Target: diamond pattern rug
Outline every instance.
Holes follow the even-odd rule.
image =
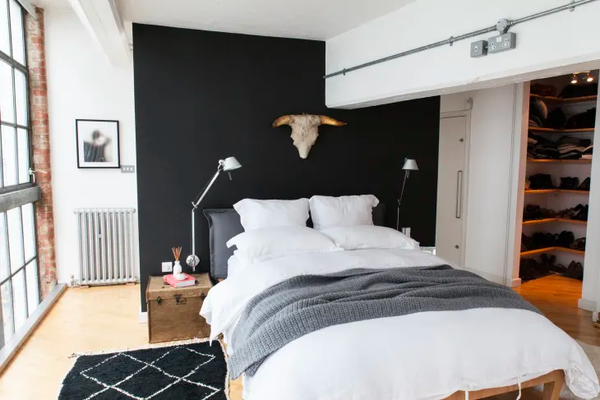
[[[212,346],[207,342],[174,345],[93,355],[79,356],[74,365],[65,378],[59,396],[58,400],[82,400],[86,399],[103,400],[148,400],[184,399],[205,400],[228,400],[228,372],[224,353],[220,343],[215,341]]]

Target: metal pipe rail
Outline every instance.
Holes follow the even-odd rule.
[[[410,55],[431,49],[447,45],[451,46],[456,42],[475,37],[498,30],[497,24],[489,27],[456,36],[452,36],[447,39],[422,46],[381,58],[324,75],[324,79],[326,79],[341,75],[345,75],[348,73]],[[567,4],[550,9],[513,20],[508,20],[506,30],[513,26],[564,11],[568,10],[573,11],[580,6],[597,1],[598,0],[574,0]]]

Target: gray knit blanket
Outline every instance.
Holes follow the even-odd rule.
[[[264,291],[252,299],[246,307],[232,335],[233,354],[230,360],[230,372],[234,380],[244,372],[251,377],[267,357],[290,342],[307,334],[329,326],[371,319],[398,316],[431,311],[454,311],[481,308],[503,308],[527,310],[538,313],[540,312],[508,287],[490,282],[470,272],[454,269],[447,265],[442,266],[384,269],[354,269],[326,275],[301,275],[284,281]]]

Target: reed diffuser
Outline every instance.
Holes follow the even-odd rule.
[[[182,272],[182,268],[180,262],[180,258],[182,250],[182,249],[181,245],[180,247],[175,247],[171,248],[173,254],[175,259],[175,263],[173,269],[173,275],[176,280],[183,280],[187,277]]]

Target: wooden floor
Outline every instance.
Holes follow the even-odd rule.
[[[74,360],[67,357],[75,352],[97,351],[140,347],[147,344],[147,325],[139,323],[139,286],[118,286],[114,287],[83,289],[68,289],[22,350],[0,378],[0,400],[41,399],[56,399],[63,378],[71,367]],[[591,313],[577,309],[577,302],[581,294],[581,282],[561,277],[551,276],[526,283],[515,290],[539,308],[548,318],[575,338],[590,344],[600,346],[600,329],[596,329],[591,321]],[[239,380],[231,384],[231,400],[241,400],[241,384]]]
[[[578,308],[578,301],[581,297],[582,287],[582,282],[577,280],[564,277],[552,275],[524,283],[521,287],[515,288],[516,292],[520,294],[528,301],[537,307],[547,318],[574,338],[591,345],[600,346],[600,329],[596,328],[592,321],[592,313]]]

